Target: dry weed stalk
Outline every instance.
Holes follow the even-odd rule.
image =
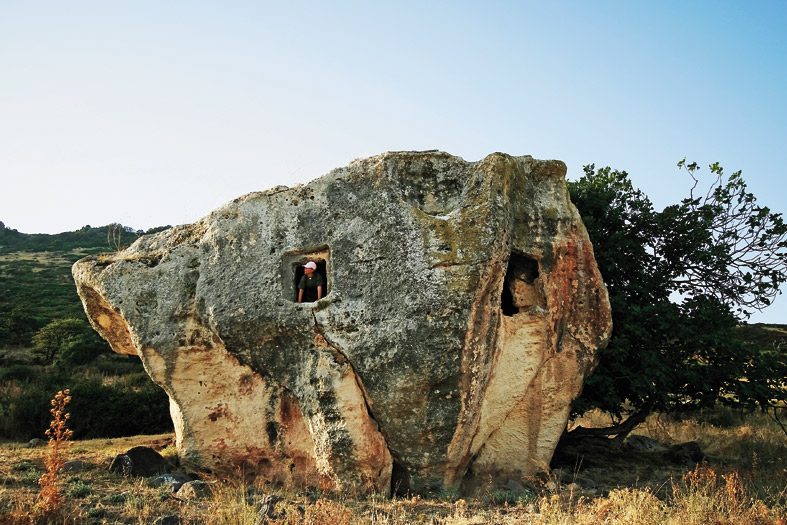
[[[49,447],[45,456],[45,465],[46,471],[40,479],[41,492],[39,498],[38,508],[42,514],[47,515],[55,513],[60,507],[62,500],[59,484],[59,472],[65,462],[64,453],[70,444],[69,440],[72,436],[72,431],[67,428],[67,421],[71,415],[65,412],[66,406],[71,400],[70,391],[66,389],[57,393],[51,402],[53,407],[50,411],[52,415],[52,420],[46,434],[49,438]]]

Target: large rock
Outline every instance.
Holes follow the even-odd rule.
[[[390,153],[354,162],[305,185],[251,193],[226,204],[198,222],[143,237],[123,252],[86,258],[74,264],[73,273],[89,319],[116,352],[139,355],[152,379],[168,392],[180,459],[194,468],[231,472],[240,467],[272,481],[326,488],[388,492],[391,487],[419,491],[472,486],[474,479],[513,480],[547,466],[584,379],[594,366],[595,350],[606,343],[611,326],[608,300],[585,229],[567,194],[564,163],[495,153],[475,164],[435,151]],[[327,296],[315,303],[295,303],[295,281],[302,263],[319,260],[327,277]]]
[[[151,448],[144,446],[137,446],[130,449],[125,453],[117,455],[112,461],[109,467],[109,471],[127,476],[132,476],[149,477],[167,472],[169,466],[164,458],[157,452]]]

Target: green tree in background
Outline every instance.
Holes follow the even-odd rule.
[[[615,435],[622,439],[653,410],[666,412],[710,406],[719,403],[764,409],[787,397],[783,381],[787,373],[787,356],[782,352],[764,352],[735,338],[736,326],[753,310],[768,306],[787,277],[787,229],[780,215],[758,205],[738,171],[727,178],[718,163],[709,167],[716,178],[702,195],[697,196],[699,166],[679,162],[695,182],[686,199],[659,212],[642,192],[634,188],[627,173],[588,165],[581,180],[568,183],[573,203],[577,206],[594,245],[597,262],[609,292],[613,318],[613,333],[608,347],[599,353],[600,362],[574,406],[575,415],[597,407],[614,415],[616,424],[606,429],[576,429],[567,436]]]
[[[734,173],[725,180],[722,167],[717,163],[710,165],[710,170],[716,177],[704,196],[696,196],[699,181],[696,174],[700,167],[695,163],[686,164],[685,159],[677,164],[686,170],[694,181],[690,197],[679,205],[667,207],[663,213],[671,225],[688,222],[689,229],[676,242],[680,243],[689,235],[702,237],[698,248],[704,252],[698,260],[692,261],[687,257],[687,262],[681,266],[682,275],[678,280],[678,291],[692,295],[703,294],[715,297],[735,311],[740,316],[748,317],[751,309],[759,310],[768,306],[779,291],[780,285],[787,280],[787,227],[779,214],[772,213],[770,209],[758,205],[755,196],[748,191],[740,171]]]
[[[38,325],[32,314],[32,307],[26,303],[15,304],[15,305],[4,303],[0,305],[0,344],[10,344],[19,346],[23,346],[29,343],[31,337],[35,332]]]
[[[107,350],[107,345],[93,330],[86,321],[72,318],[54,320],[39,330],[32,339],[33,345],[33,352],[41,355],[46,364],[78,365],[87,363],[103,352]]]

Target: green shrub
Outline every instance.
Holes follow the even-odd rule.
[[[37,469],[36,465],[30,460],[26,459],[22,459],[12,465],[12,471],[21,471],[19,472],[33,470]]]
[[[107,343],[101,339],[84,319],[72,318],[65,318],[52,321],[38,331],[32,339],[34,346],[33,352],[40,356],[46,364],[56,363],[62,366],[74,366],[86,364],[94,359],[99,355],[109,350]]]
[[[27,440],[33,437],[40,437],[49,424],[51,400],[55,393],[68,387],[71,391],[72,399],[69,409],[71,415],[69,423],[76,439],[123,436],[166,432],[172,429],[167,397],[163,390],[149,380],[143,382],[141,376],[136,376],[127,381],[120,381],[105,386],[100,379],[93,378],[87,379],[79,375],[69,375],[57,370],[50,370],[26,384],[20,392],[7,394],[3,399],[3,411],[7,416],[0,419],[0,436],[18,440]]]
[[[455,488],[445,488],[445,487],[440,490],[439,496],[438,496],[440,500],[445,501],[452,502],[452,503],[457,501],[461,498],[461,494],[459,490]]]
[[[92,494],[92,488],[87,484],[81,480],[77,480],[71,484],[67,490],[66,494],[70,497],[75,498],[82,498]]]
[[[127,493],[113,493],[107,495],[102,498],[102,501],[108,504],[115,504],[124,503],[127,498]]]
[[[139,358],[132,356],[122,356],[114,354],[115,355],[102,355],[91,363],[90,368],[99,373],[110,376],[121,376],[136,373],[144,373],[144,368]]]
[[[114,437],[165,432],[173,429],[168,407],[168,398],[163,390],[149,380],[142,386],[134,388],[119,383],[111,385],[103,385],[99,380],[91,379],[75,384],[72,389],[71,420],[75,434],[79,439],[103,437]]]
[[[527,490],[517,496],[516,503],[517,505],[524,506],[535,501],[536,497],[535,493]]]
[[[718,406],[710,408],[691,412],[686,415],[698,423],[706,423],[721,428],[731,428],[743,425],[748,414],[742,410],[730,407]]]
[[[51,417],[49,411],[51,407],[51,400],[57,392],[66,388],[66,378],[57,373],[48,373],[40,376],[26,386],[17,394],[9,394],[3,401],[7,404],[8,416],[0,424],[3,425],[2,433],[5,437],[22,440],[28,440],[34,437],[43,437],[44,431],[48,428]]]
[[[124,375],[117,380],[117,384],[121,385],[127,389],[143,389],[147,388],[152,384],[150,378],[145,371],[133,373]]]
[[[35,378],[38,374],[37,368],[29,365],[15,364],[1,370],[0,371],[0,380],[14,380],[20,382],[29,382]]]
[[[491,497],[492,503],[499,505],[507,504],[508,505],[516,505],[519,498],[519,494],[511,490],[501,489],[497,489],[492,492]]]
[[[83,365],[92,361],[99,355],[109,350],[108,345],[95,334],[90,334],[84,338],[64,343],[61,347],[59,354],[56,359],[56,363],[66,366],[74,366]]]
[[[36,469],[26,470],[21,480],[22,484],[29,486],[39,486],[39,481],[43,473],[43,471]]]

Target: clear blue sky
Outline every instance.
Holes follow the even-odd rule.
[[[674,165],[684,156],[703,165],[718,161],[729,171],[742,170],[751,190],[774,211],[787,211],[783,156],[787,142],[787,2],[765,1],[360,2],[120,1],[33,2],[9,0],[0,5],[0,220],[19,231],[52,233],[115,222],[142,228],[195,221],[225,202],[247,192],[311,180],[353,159],[392,150],[440,149],[473,161],[495,151],[566,161],[571,180],[589,163],[627,170],[659,208],[686,195],[688,180]],[[752,320],[787,323],[787,296]]]

